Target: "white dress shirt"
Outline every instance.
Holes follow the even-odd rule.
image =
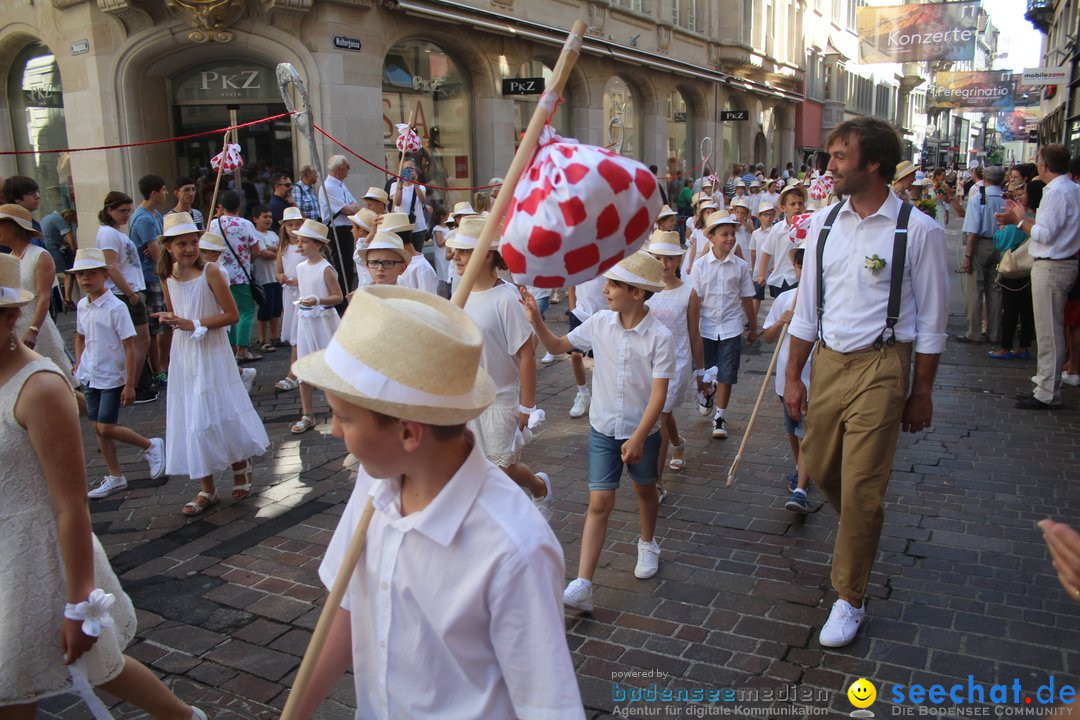
[[[758,275],[768,275],[771,269],[762,267],[764,253],[769,251],[765,243],[771,231],[773,226],[771,226],[767,229],[763,227],[756,228],[751,235],[749,246],[752,253],[756,253],[755,257],[756,263],[755,267],[751,268],[752,279],[756,282]],[[749,261],[749,257],[745,258]]]
[[[1046,185],[1040,205],[1036,213],[1035,224],[1031,229],[1030,255],[1034,258],[1042,258],[1058,260],[1071,258],[1080,251],[1080,185],[1071,181],[1068,175],[1060,175]]]
[[[342,607],[350,611],[357,719],[452,718],[575,720],[585,716],[566,640],[562,606],[563,554],[558,540],[534,506],[506,474],[474,448],[446,486],[424,510],[401,517],[401,481],[374,479],[360,466],[355,487],[318,571],[325,586],[333,585],[369,495],[375,506],[361,563],[351,577]]]
[[[607,301],[602,292],[607,280],[601,275],[575,287],[575,306],[572,312],[578,320],[583,322],[596,312],[607,308]]]
[[[77,308],[76,332],[84,337],[84,347],[75,376],[84,385],[92,389],[107,390],[124,386],[126,382],[126,358],[122,341],[137,335],[126,304],[110,292],[106,291],[94,301],[85,295],[79,302]]]
[[[774,299],[763,326],[766,330],[773,326],[778,324],[783,313],[790,309],[796,300],[797,289],[793,288],[783,292]],[[778,396],[783,397],[786,386],[786,369],[790,352],[790,332],[785,336],[777,354],[777,359],[775,377],[775,390]],[[809,394],[810,382],[810,375],[813,352],[813,347],[802,371],[801,379]]]
[[[840,353],[870,348],[885,327],[891,276],[892,251],[898,213],[903,201],[892,192],[878,210],[861,220],[846,200],[828,237],[824,252],[824,297],[823,338],[827,347]],[[944,231],[934,219],[914,209],[909,220],[907,254],[901,291],[900,319],[894,329],[898,342],[914,342],[915,353],[939,354],[945,349],[948,308],[948,266]],[[820,209],[810,219],[797,305],[789,333],[809,342],[817,339],[817,247],[821,229],[833,207]],[[865,266],[865,259],[876,254],[887,262],[885,267],[875,273]]]
[[[333,176],[327,176],[320,189],[318,198],[320,211],[324,224],[335,226],[352,226],[347,214],[338,211],[344,207],[356,203],[356,200],[343,181]]]
[[[703,339],[722,340],[737,336],[742,333],[745,317],[740,299],[754,297],[755,293],[748,262],[730,253],[721,261],[714,252],[707,252],[694,266],[694,271],[691,276],[691,285],[701,300],[700,331]]]
[[[412,257],[404,272],[399,276],[397,284],[400,286],[418,289],[435,294],[437,293],[438,279],[434,269],[421,253]]]
[[[785,281],[790,286],[795,284],[796,280],[795,271],[790,256],[790,251],[794,246],[790,238],[791,225],[784,219],[774,224],[765,240],[763,252],[769,253],[772,258],[773,266],[766,280],[766,284],[771,286],[782,287]]]
[[[603,435],[617,439],[628,439],[636,430],[647,408],[654,379],[671,379],[675,377],[676,361],[673,337],[668,329],[650,313],[631,329],[623,328],[618,312],[603,310],[595,313],[567,336],[573,346],[583,351],[593,350],[595,359],[590,420],[591,426]],[[658,422],[649,432],[656,430]]]

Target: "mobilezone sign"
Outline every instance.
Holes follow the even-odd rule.
[[[859,38],[860,62],[865,64],[914,62],[935,60],[952,61],[972,60],[974,56],[979,2],[950,2],[895,6],[862,7],[857,10],[857,27]]]

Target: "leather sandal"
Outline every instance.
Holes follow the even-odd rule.
[[[252,492],[252,466],[249,458],[245,463],[245,467],[238,471],[233,469],[234,478],[234,484],[231,495],[234,500],[242,500],[251,496]],[[235,483],[236,476],[244,477],[245,483]]]
[[[685,440],[684,443],[677,445],[671,442],[671,446],[673,453],[673,457],[669,463],[669,467],[671,470],[678,471],[685,469],[686,465],[684,456]]]
[[[316,424],[314,417],[309,415],[303,415],[301,419],[292,425],[290,429],[293,434],[301,434],[313,428]]]
[[[200,491],[194,500],[185,504],[182,509],[182,514],[186,516],[191,517],[199,515],[218,503],[218,497],[216,493],[209,493],[205,491]],[[206,502],[200,502],[201,499]]]

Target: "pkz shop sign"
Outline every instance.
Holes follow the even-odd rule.
[[[176,79],[175,90],[176,101],[183,103],[241,100],[280,100],[272,70],[256,65],[235,65],[225,65],[203,66],[192,70]]]

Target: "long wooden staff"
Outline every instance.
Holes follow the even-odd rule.
[[[238,138],[236,130],[227,130],[224,137],[223,147],[210,206],[208,210],[208,215],[210,219],[206,224],[207,231],[213,219],[217,204],[217,199],[223,175],[225,160],[225,155],[230,144],[230,139],[235,140]],[[237,126],[237,110],[233,107],[229,106],[230,126]],[[236,188],[240,187],[239,181]]]
[[[726,482],[727,487],[732,486],[735,474],[741,460],[742,455],[750,439],[750,434],[761,406],[778,359],[779,352],[787,335],[789,324],[785,323],[781,329],[781,333],[777,341],[767,370],[760,389],[751,415],[746,427],[736,455],[729,469]],[[792,303],[791,310],[793,313],[797,303],[797,299]]]
[[[347,552],[323,609],[283,711],[282,720],[299,720],[298,705],[309,684],[350,579],[363,553],[367,529],[374,511],[373,501],[369,498]],[[482,264],[507,210],[515,186],[537,146],[540,133],[554,108],[553,104],[538,103],[525,135],[505,176],[504,187],[508,190],[499,194],[453,299],[459,307],[463,307]],[[586,23],[577,20],[568,38],[546,89],[552,96],[561,94],[569,75],[570,70],[577,58],[586,29]]]

